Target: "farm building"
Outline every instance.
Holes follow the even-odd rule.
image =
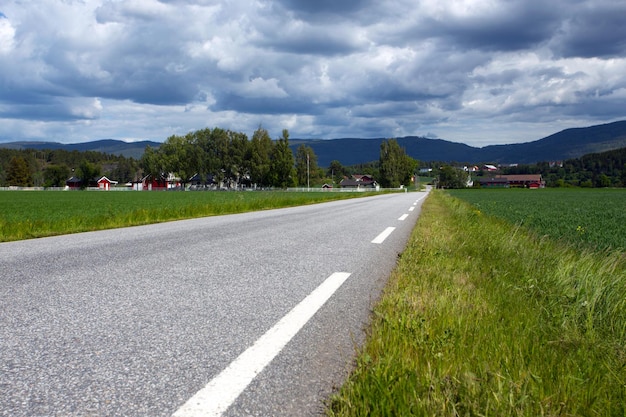
[[[481,187],[496,188],[507,188],[511,187],[537,189],[536,188],[545,188],[545,183],[540,174],[533,174],[529,175],[499,175],[494,177],[482,178],[478,179]]]
[[[340,183],[340,187],[346,189],[358,189],[373,188],[377,189],[379,186],[377,182],[372,177],[368,175],[363,175],[357,174],[352,176],[352,178],[344,178]]]
[[[72,189],[70,190],[80,189],[82,183],[81,179],[74,176],[70,177],[72,178],[67,179],[65,183],[66,185],[66,189]]]
[[[174,175],[170,173],[171,174],[163,174],[156,176],[151,175],[147,175],[140,180],[142,181],[134,182],[133,185],[133,189],[141,191],[142,190],[155,190],[164,190],[173,189],[181,186],[180,179],[174,177]]]
[[[527,175],[503,175],[502,177],[506,178],[510,185],[510,187],[533,188],[545,188],[545,182],[542,178],[540,174],[529,174]]]
[[[97,181],[98,187],[101,190],[110,190],[111,186],[115,186],[119,183],[117,181],[113,181],[109,179],[105,176],[103,176]]]

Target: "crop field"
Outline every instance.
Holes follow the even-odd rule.
[[[544,189],[538,190],[516,189],[468,189],[466,190],[447,190],[451,195],[471,203],[477,209],[476,213],[496,216],[518,226],[526,227],[541,236],[547,236],[583,247],[591,246],[601,250],[608,249],[626,250],[626,190],[614,189]]]
[[[197,217],[236,213],[309,204],[332,200],[359,197],[372,194],[366,193],[257,191],[253,192],[186,192],[172,191],[154,192],[50,191],[1,191],[0,196],[0,242],[32,238],[153,223]]]

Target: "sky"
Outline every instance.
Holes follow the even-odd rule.
[[[165,141],[170,135],[182,135],[195,130],[218,127],[251,134],[261,126],[275,139],[287,128],[291,138],[391,138],[409,136],[437,138],[479,146],[535,141],[565,128],[590,126],[626,119],[626,4],[621,0],[81,0],[10,0],[0,3],[0,142],[38,140],[74,143],[103,139]]]

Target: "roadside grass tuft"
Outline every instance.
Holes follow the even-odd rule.
[[[626,258],[621,252],[580,251],[553,240],[537,238],[526,231],[502,220],[485,215],[468,204],[435,190],[423,205],[421,217],[373,315],[372,326],[366,343],[359,353],[354,370],[339,392],[330,399],[327,410],[328,416],[531,416],[624,415],[626,411]]]

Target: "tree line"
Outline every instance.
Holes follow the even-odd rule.
[[[289,132],[285,128],[279,138],[272,140],[267,130],[259,126],[250,139],[244,133],[218,128],[207,128],[181,135],[171,135],[157,148],[147,147],[139,160],[93,151],[40,150],[28,149],[24,150],[0,149],[0,186],[19,186],[64,187],[67,179],[74,177],[83,180],[83,186],[94,186],[93,182],[103,175],[122,184],[140,180],[148,174],[157,178],[172,173],[178,177],[184,186],[191,182],[219,184],[226,188],[237,188],[243,185],[278,188],[316,186],[326,183],[336,187],[343,178],[356,174],[367,174],[373,176],[382,187],[409,186],[419,162],[407,155],[394,138],[382,142],[379,160],[351,166],[344,166],[337,160],[331,162],[330,167],[319,167],[315,153],[312,148],[301,144],[293,153],[289,144]]]
[[[265,187],[284,188],[297,186],[302,187],[324,183],[337,184],[354,170],[341,165],[339,161],[332,161],[327,169],[318,167],[316,154],[312,148],[303,144],[298,146],[294,155],[289,144],[289,132],[285,128],[278,140],[272,140],[267,130],[259,126],[249,141],[245,134],[219,128],[198,130],[182,136],[174,135],[169,137],[158,149],[146,148],[141,161],[141,165],[145,174],[157,176],[167,173],[175,173],[184,186],[193,179],[202,183],[217,183],[226,188],[237,188],[243,184]],[[359,173],[373,175],[383,187],[398,187],[402,185],[409,185],[417,167],[417,161],[409,157],[393,138],[382,142],[379,162],[368,171]]]
[[[87,178],[92,179],[102,175],[117,179],[121,182],[133,181],[140,170],[139,161],[132,158],[93,151],[69,151],[61,149],[46,149],[42,150],[30,149],[19,150],[15,149],[0,148],[0,186],[41,187],[63,187],[68,179],[73,176],[80,178]]]
[[[507,167],[502,170],[507,174],[541,174],[545,180],[548,187],[582,187],[589,188],[594,187],[598,188],[611,187],[626,187],[626,147],[615,150],[588,154],[581,157],[566,160],[561,163],[554,163],[542,162],[535,164]]]

